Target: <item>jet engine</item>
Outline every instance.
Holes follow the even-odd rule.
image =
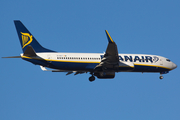
[[[96,78],[103,79],[110,79],[115,77],[115,72],[100,72],[93,74],[98,77]]]

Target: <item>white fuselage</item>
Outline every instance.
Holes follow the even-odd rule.
[[[35,58],[23,56],[23,54],[21,54],[22,58],[24,58],[29,61],[33,60],[39,60],[41,61],[43,59],[47,61],[56,67],[49,66],[47,65],[46,67],[54,68],[54,69],[71,70],[82,70],[87,71],[94,68],[96,65],[100,63],[102,59],[104,54],[98,53],[57,53],[51,52],[53,53],[36,53],[38,57],[35,57]],[[125,67],[123,66],[134,68],[134,69],[130,71],[135,72],[161,72],[161,70],[164,71],[169,71],[177,67],[175,64],[168,59],[164,57],[155,55],[137,54],[119,54],[119,67]],[[124,71],[128,71],[126,70],[120,69],[116,72]],[[35,65],[36,63],[35,61],[34,61],[33,62]],[[158,69],[153,69],[156,68]],[[37,63],[38,64],[39,64],[38,62]]]

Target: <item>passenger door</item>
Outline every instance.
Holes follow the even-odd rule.
[[[160,65],[163,65],[163,61],[161,57],[160,61]]]

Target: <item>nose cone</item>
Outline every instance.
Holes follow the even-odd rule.
[[[172,63],[172,69],[178,68],[176,67],[178,66],[174,63]]]

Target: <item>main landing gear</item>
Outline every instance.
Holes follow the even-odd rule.
[[[160,77],[158,77],[162,80],[164,78],[160,72]]]
[[[95,80],[95,77],[92,75],[93,76],[89,77],[89,81],[91,82]]]

